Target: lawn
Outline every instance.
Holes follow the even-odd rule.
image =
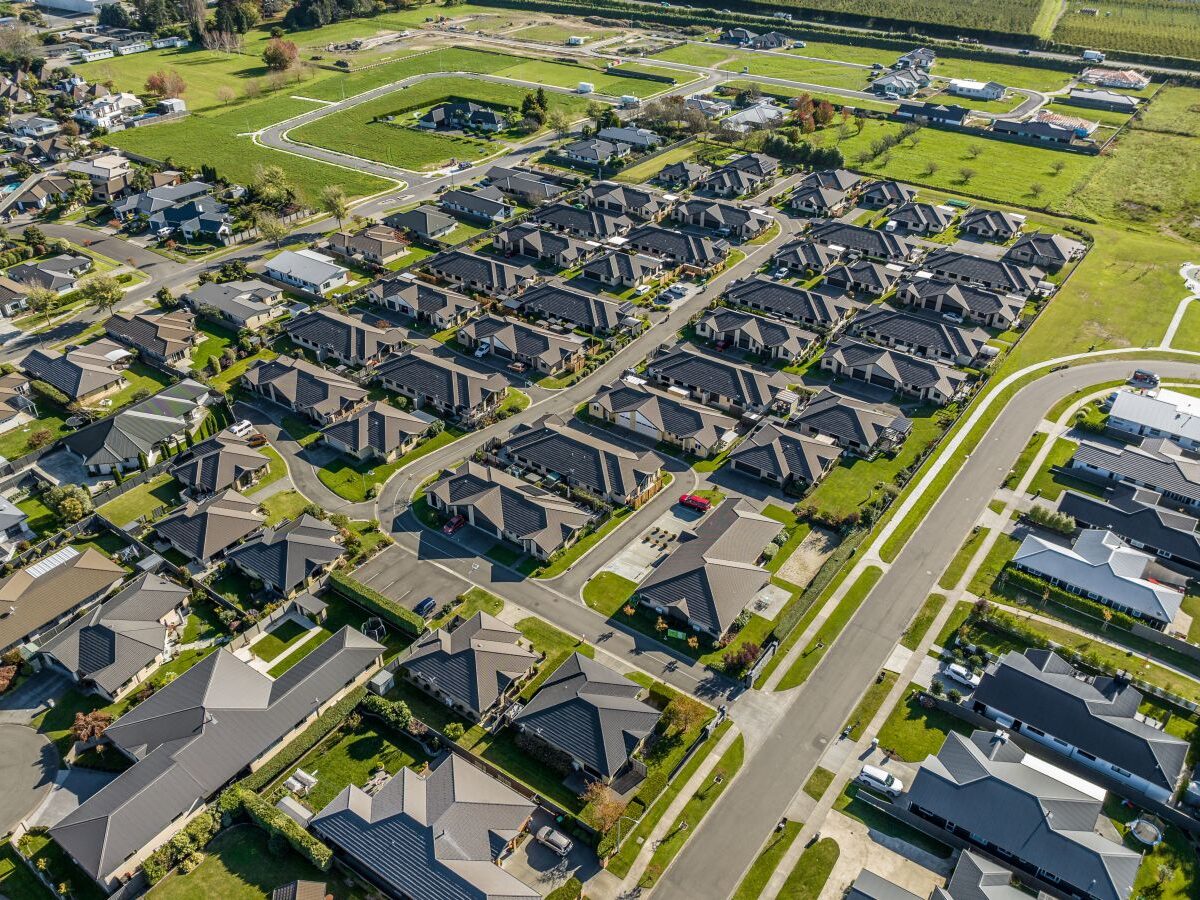
[[[421,442],[412,450],[392,462],[384,463],[357,460],[347,456],[339,456],[317,471],[318,478],[326,487],[345,499],[355,502],[366,501],[372,485],[382,485],[400,468],[430,453],[455,441],[465,433],[452,427],[446,427],[435,435]],[[311,443],[311,435],[302,439],[301,444]],[[290,433],[292,428],[290,423],[285,422]]]
[[[840,855],[840,848],[832,838],[824,838],[804,850],[792,871],[778,894],[779,900],[817,900],[821,893]]]
[[[0,846],[0,893],[12,900],[51,900],[54,896],[32,873],[8,841],[4,841]]]
[[[162,372],[136,360],[121,374],[127,386],[103,399],[103,408],[110,411],[118,409],[134,401],[135,395],[143,391],[154,394],[171,383],[169,378]]]
[[[738,54],[739,50],[727,45],[719,45],[696,43],[690,42],[655,54],[653,58],[690,65],[709,67],[713,67]]]
[[[786,530],[787,540],[779,546],[773,558],[765,564],[765,568],[772,573],[777,573],[784,564],[811,531],[811,526],[806,522],[799,522],[797,517],[791,510],[769,503],[763,510],[763,514],[784,524]]]
[[[1057,500],[1067,482],[1071,480],[1068,476],[1059,475],[1052,470],[1056,467],[1067,467],[1079,446],[1076,442],[1059,436],[1054,442],[1041,467],[1029,483],[1028,492],[1036,497],[1051,500]]]
[[[236,342],[237,336],[235,332],[222,326],[205,319],[198,319],[197,324],[197,331],[206,336],[191,353],[192,371],[201,373],[206,372],[209,363],[212,358],[221,356],[224,350]]]
[[[319,439],[321,432],[310,422],[295,415],[285,414],[282,421],[284,430],[300,447],[306,447]]]
[[[721,70],[737,72],[750,76],[777,78],[841,89],[862,90],[866,89],[868,72],[860,67],[788,56],[754,54],[753,52],[739,51],[734,59],[721,65]]]
[[[1126,847],[1144,855],[1135,880],[1131,896],[1137,898],[1153,898],[1157,900],[1189,900],[1196,896],[1196,887],[1200,880],[1200,862],[1193,847],[1180,829],[1167,825],[1164,834],[1164,840],[1156,847],[1149,851],[1128,834],[1127,824],[1135,819],[1141,811],[1135,808],[1120,808],[1120,813],[1113,818]],[[1111,793],[1105,810],[1112,815],[1115,797]]]
[[[249,645],[254,656],[265,661],[271,661],[277,658],[286,650],[292,647],[303,637],[309,633],[310,629],[295,619],[287,618]]]
[[[376,119],[368,110],[377,103],[368,103],[330,114],[290,132],[288,136],[298,142],[335,151],[357,158],[371,160],[410,170],[430,170],[442,168],[459,161],[475,162],[502,148],[503,144],[490,145],[485,141],[459,134],[440,133],[416,128],[408,124],[409,119],[392,122]]]
[[[525,27],[513,32],[507,32],[508,36],[522,40],[544,43],[557,44],[565,44],[570,37],[577,36],[593,41],[603,39],[621,33],[619,30],[598,28],[590,23],[579,28],[561,25],[535,25]]]
[[[927,599],[900,639],[900,645],[914,652],[921,640],[940,611],[946,600],[946,596],[939,594],[931,594]]]
[[[37,448],[29,442],[32,436],[39,435],[39,441],[33,442],[38,446],[45,446],[71,431],[64,422],[71,415],[43,397],[35,396],[40,415],[36,420],[0,434],[0,454],[9,460],[15,460]]]
[[[163,472],[100,507],[98,511],[120,528],[143,517],[158,518],[163,513],[179,505],[182,486],[169,472]]]
[[[250,368],[259,362],[274,359],[279,355],[269,348],[262,348],[252,354],[240,359],[210,379],[213,386],[225,392],[229,391],[237,380]]]
[[[316,629],[316,635],[300,641],[296,640],[278,662],[268,670],[267,674],[273,679],[277,679],[297,664],[332,636],[333,632],[327,627],[321,626]]]
[[[583,588],[582,595],[585,602],[589,607],[607,617],[612,618],[632,595],[638,585],[632,581],[611,571],[601,571],[591,578]]]
[[[848,104],[857,109],[866,109],[887,112],[893,111],[896,107],[896,103],[887,101],[865,99],[856,97],[849,100],[845,96],[803,87],[788,87],[775,83],[767,83],[750,80],[735,79],[726,83],[727,86],[740,90],[753,87],[758,89],[762,95],[775,98],[785,104],[789,103],[792,98],[807,95],[815,101],[825,100],[837,106]]]
[[[804,786],[804,792],[814,800],[819,802],[835,778],[835,773],[818,766],[809,777]]]
[[[877,737],[881,747],[895,752],[904,761],[916,763],[939,751],[948,733],[953,730],[964,735],[972,734],[973,728],[968,723],[951,714],[935,708],[927,708],[921,705],[917,698],[922,689],[919,684],[910,684],[906,695],[900,699],[878,732]]]
[[[635,511],[627,507],[620,507],[600,526],[551,558],[549,562],[536,571],[534,577],[542,579],[556,577],[564,573],[586,553],[624,522]]]
[[[952,590],[957,586],[971,560],[989,533],[990,529],[976,526],[964,541],[957,553],[939,579],[938,586],[944,590]]]
[[[789,821],[782,831],[774,830],[733,895],[731,900],[756,900],[762,895],[768,882],[802,829],[802,823]]]
[[[42,537],[59,530],[59,524],[56,514],[43,503],[40,495],[32,495],[16,503],[17,507],[27,516],[27,523],[29,527],[37,536]]]
[[[578,652],[587,657],[594,657],[594,648],[576,639],[546,622],[535,617],[528,617],[517,622],[516,627],[537,652],[544,653],[545,657],[534,676],[525,686],[520,694],[521,701],[527,702],[536,692],[541,685],[572,653]]]
[[[266,513],[268,525],[275,525],[286,519],[293,519],[302,513],[309,504],[308,499],[294,489],[277,493],[267,498],[260,504]]]
[[[850,739],[857,741],[861,736],[864,728],[868,726],[886,699],[897,679],[896,673],[888,671],[882,671],[871,685],[851,715],[847,720],[844,731],[848,730]]]
[[[968,590],[977,595],[986,596],[992,592],[994,583],[1008,562],[1014,557],[1022,541],[1008,533],[1000,533],[969,583]]]
[[[996,81],[1009,87],[1024,88],[1044,92],[1055,91],[1065,86],[1072,76],[1070,72],[1024,65],[994,62],[970,57],[947,56],[939,51],[934,71],[935,76],[948,79],[962,79],[984,81]]]
[[[889,835],[943,859],[950,857],[952,851],[945,845],[913,827],[901,822],[858,797],[861,789],[859,784],[851,782],[834,803],[834,808],[846,815],[860,822],[870,829]]]
[[[878,567],[872,566],[864,570],[857,581],[852,585],[834,611],[830,614],[799,658],[795,661],[779,683],[777,690],[786,690],[804,683],[854,614],[859,608],[883,573]]]
[[[41,868],[53,884],[69,886],[64,893],[74,900],[104,900],[108,895],[66,852],[43,831],[31,831],[20,839],[20,848],[25,855],[32,860],[35,866]],[[20,895],[10,895],[11,900],[24,900]]]
[[[465,599],[461,604],[457,604],[440,617],[429,621],[430,630],[443,627],[456,616],[466,620],[481,611],[493,616],[498,616],[503,609],[504,603],[502,599],[481,588],[472,587],[463,595]]]
[[[1005,478],[1003,486],[1007,488],[1015,488],[1020,482],[1029,468],[1048,436],[1046,432],[1038,431],[1031,436],[1026,446],[1019,455],[1013,467]]]
[[[253,494],[259,492],[271,484],[288,475],[287,465],[281,455],[269,443],[257,448],[259,452],[268,457],[270,461],[267,472],[260,479],[254,487],[246,493]]]
[[[1132,126],[1139,129],[1172,133],[1184,133],[1200,137],[1200,119],[1196,114],[1200,107],[1200,88],[1170,85],[1158,91],[1148,105],[1143,103],[1141,116]]]
[[[1194,351],[1200,351],[1200,303],[1192,302],[1186,308],[1179,326],[1172,340],[1171,347]]]

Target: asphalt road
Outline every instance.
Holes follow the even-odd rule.
[[[1134,364],[1126,361],[1084,365],[1043,377],[1021,389],[1006,406],[854,616],[807,682],[793,692],[794,698],[772,732],[746,762],[732,789],[724,794],[688,842],[655,891],[657,900],[693,900],[698,897],[729,897],[818,761],[828,743],[836,738],[848,715],[887,659],[899,636],[936,585],[936,580],[958,549],[960,539],[975,523],[1047,410],[1063,397],[1089,385],[1126,377]],[[1154,362],[1155,370],[1165,376],[1195,378],[1200,367],[1190,363]]]

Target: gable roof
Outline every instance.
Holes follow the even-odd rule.
[[[539,285],[523,295],[520,302],[524,312],[553,319],[560,319],[590,331],[605,332],[615,330],[632,311],[632,304],[574,290],[558,283]]]
[[[733,304],[753,307],[781,317],[801,321],[812,321],[820,327],[829,328],[841,321],[849,311],[858,308],[858,304],[845,297],[835,298],[771,280],[759,275],[732,284],[726,291],[726,297]]]
[[[716,265],[729,255],[730,249],[727,241],[683,232],[654,225],[644,225],[628,233],[627,239],[631,245],[643,251],[666,257],[677,264],[706,268]]]
[[[380,378],[406,387],[417,394],[436,398],[439,403],[453,407],[474,408],[493,395],[506,393],[508,381],[498,372],[480,372],[466,368],[452,359],[442,358],[420,347],[412,351],[391,357],[375,370]]]
[[[928,230],[940,232],[950,225],[954,215],[952,210],[945,206],[909,200],[903,203],[891,212],[888,217],[889,221],[898,222],[913,230]]]
[[[1036,269],[1028,269],[1010,262],[982,258],[948,249],[932,250],[922,263],[922,268],[938,274],[948,274],[1001,291],[1028,294],[1036,289],[1042,273]]]
[[[21,364],[30,377],[43,380],[62,391],[70,398],[77,399],[123,381],[123,376],[116,364],[131,358],[131,352],[110,339],[103,338],[70,350],[65,353],[37,348],[29,352]]]
[[[633,226],[632,220],[625,215],[592,208],[580,209],[572,205],[560,202],[541,208],[532,214],[530,221],[544,224],[556,229],[569,231],[590,238],[605,238],[623,234]]]
[[[767,215],[727,202],[711,198],[693,197],[680,203],[676,208],[676,214],[691,217],[702,213],[729,228],[738,229],[747,226],[752,230],[757,231],[770,226],[772,220]]]
[[[615,280],[623,282],[639,281],[645,278],[654,276],[665,268],[665,261],[658,257],[642,253],[632,253],[614,250],[587,262],[582,269],[582,276],[599,280]]]
[[[1174,558],[1200,567],[1200,535],[1196,518],[1158,505],[1161,495],[1147,489],[1122,486],[1110,492],[1102,499],[1071,491],[1065,491],[1059,503],[1059,511],[1074,518],[1078,524],[1110,531],[1125,539],[1134,539],[1155,550],[1169,552]]]
[[[1129,445],[1111,446],[1084,439],[1072,458],[1072,466],[1077,464],[1098,468],[1112,473],[1124,481],[1152,487],[1156,491],[1169,492],[1194,504],[1200,503],[1200,461],[1185,455],[1181,447],[1166,439],[1145,438],[1139,446]]]
[[[962,284],[935,277],[918,277],[905,282],[901,287],[902,296],[922,305],[927,301],[935,302],[938,298],[981,319],[997,315],[1011,322],[1019,316],[1025,304],[1020,298],[1007,294],[1002,294],[969,284]]]
[[[211,282],[197,286],[185,295],[184,299],[197,309],[207,305],[241,323],[268,312],[274,308],[271,301],[278,299],[282,293],[281,288],[256,279],[220,283]]]
[[[861,369],[868,366],[882,370],[898,383],[920,390],[934,389],[946,397],[952,396],[967,379],[966,374],[949,366],[907,353],[842,337],[828,346],[825,355],[836,360],[843,370]]]
[[[838,394],[826,388],[813,397],[792,419],[794,423],[845,442],[854,443],[864,447],[873,447],[888,429],[905,435],[912,429],[912,422],[908,419],[852,397]]]
[[[302,583],[317,569],[334,561],[343,555],[344,549],[336,540],[339,534],[337,527],[305,513],[294,519],[266,529],[231,551],[229,557],[258,575],[269,585],[286,593]]]
[[[1021,235],[1004,255],[1010,259],[1020,252],[1026,251],[1040,258],[1048,259],[1052,265],[1063,265],[1070,261],[1078,252],[1079,244],[1056,233],[1038,232],[1029,232]]]
[[[263,453],[249,445],[247,440],[225,430],[185,451],[172,466],[172,474],[184,485],[203,492],[220,491],[237,483],[244,475],[258,471],[270,464],[271,460]]]
[[[829,437],[810,437],[788,429],[781,422],[765,419],[730,454],[731,463],[741,461],[765,473],[777,476],[780,481],[792,479],[808,484],[814,484],[822,478],[827,468],[840,458],[842,452]]]
[[[65,436],[62,442],[74,453],[82,457],[87,465],[111,465],[135,459],[141,454],[150,454],[156,446],[169,439],[182,437],[189,430],[189,418],[199,406],[206,404],[209,396],[209,387],[191,379],[184,379],[149,398]]]
[[[805,238],[800,238],[787,243],[777,249],[772,258],[775,263],[797,269],[811,269],[818,272],[826,270],[840,258],[841,253],[825,245],[817,244]]]
[[[348,315],[326,307],[298,315],[285,325],[285,329],[292,338],[307,341],[343,359],[354,360],[365,360],[380,354],[385,354],[399,347],[405,342],[406,332],[398,327],[380,327],[366,322],[363,318]]]
[[[914,312],[883,306],[873,306],[858,314],[851,322],[848,329],[851,333],[890,339],[905,345],[935,352],[953,359],[964,357],[972,359],[979,354],[989,339],[988,333],[980,327],[967,327],[951,324],[935,313]]]
[[[346,274],[348,270],[334,262],[332,258],[312,250],[302,250],[298,251],[284,250],[266,263],[267,273],[275,272],[308,284],[319,285]]]
[[[189,500],[179,509],[157,523],[155,529],[159,535],[168,540],[179,550],[197,561],[206,561],[237,543],[260,528],[265,521],[265,517],[258,509],[258,503],[243,496],[231,488],[202,501]]]
[[[1020,230],[1023,224],[1023,220],[1015,215],[1002,210],[979,207],[974,207],[964,214],[960,222],[960,229],[964,230],[971,227],[980,228],[1008,235],[1014,234]]]
[[[472,320],[465,324],[459,331],[477,342],[488,338],[494,347],[499,345],[516,354],[541,359],[553,367],[582,353],[585,345],[585,338],[572,334],[563,334],[536,327],[515,319],[508,319],[489,314]]]
[[[128,314],[118,313],[110,317],[105,323],[105,330],[107,334],[140,350],[168,358],[189,349],[198,340],[194,322],[194,314],[187,310],[177,309],[169,312],[153,314],[147,313]]]
[[[497,240],[511,246],[516,254],[538,258],[549,256],[555,257],[558,263],[565,265],[578,261],[596,248],[569,234],[541,227],[531,222],[522,222],[497,235]]]
[[[312,364],[301,358],[284,355],[272,360],[261,360],[243,376],[250,385],[258,387],[271,386],[297,412],[311,411],[318,415],[332,415],[347,406],[356,404],[367,396],[368,391],[354,382],[320,366]]]
[[[891,180],[881,180],[870,183],[864,190],[860,198],[862,203],[874,206],[884,206],[896,203],[903,203],[913,199],[917,193],[916,188]]]
[[[768,350],[783,349],[789,356],[800,357],[818,340],[818,335],[799,326],[777,319],[772,319],[743,310],[726,307],[717,307],[697,321],[716,334],[735,332],[746,334]]]
[[[644,385],[621,381],[600,389],[593,401],[609,412],[631,414],[637,420],[645,421],[658,430],[682,439],[693,439],[704,447],[711,447],[736,428],[737,420],[712,409],[676,396],[651,389]]]
[[[382,455],[386,455],[401,447],[411,436],[424,434],[429,428],[432,420],[407,413],[383,401],[374,401],[348,417],[325,427],[322,432],[323,436],[339,441],[355,452],[369,448]]]
[[[449,289],[433,285],[415,278],[408,273],[400,273],[376,282],[367,290],[381,302],[395,298],[420,313],[432,315],[445,311],[449,317],[454,318],[463,310],[473,311],[479,307],[479,301]]]
[[[536,280],[538,272],[530,265],[514,265],[492,257],[487,257],[462,250],[446,250],[429,259],[426,267],[440,276],[463,282],[476,283],[489,292],[502,293]]]
[[[422,205],[412,210],[390,214],[385,219],[385,223],[396,228],[410,230],[423,235],[433,235],[452,228],[457,224],[454,218],[432,206]]]
[[[743,407],[759,407],[769,405],[777,393],[785,387],[786,380],[774,372],[762,371],[697,352],[691,348],[679,347],[648,361],[647,370],[652,377],[672,380],[687,386],[727,398]]]

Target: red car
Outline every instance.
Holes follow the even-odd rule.
[[[680,497],[679,502],[681,505],[700,512],[706,512],[711,508],[712,504],[710,500],[699,496],[689,494],[685,494]]]
[[[459,514],[451,518],[443,527],[443,533],[447,535],[454,535],[467,521],[463,515]]]

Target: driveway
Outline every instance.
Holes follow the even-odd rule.
[[[70,767],[59,775],[57,782],[31,818],[30,824],[48,828],[53,826],[62,820],[84,802],[116,778],[119,773],[109,772],[79,767]]]
[[[353,573],[354,577],[390,599],[411,610],[426,597],[432,596],[440,608],[471,587],[467,582],[440,568],[424,563],[394,545],[386,549]]]
[[[584,883],[601,870],[595,852],[576,840],[567,858],[560,857],[533,837],[544,826],[559,827],[552,816],[544,809],[538,808],[534,813],[529,829],[529,836],[502,865],[504,869],[543,894],[547,894],[573,875]]]
[[[49,700],[59,698],[71,684],[71,679],[64,673],[53,668],[48,668],[33,676],[15,690],[0,696],[0,724],[11,724],[26,725],[46,707]]]
[[[51,742],[27,725],[3,724],[0,728],[0,785],[4,786],[0,794],[0,833],[7,834],[31,811],[35,809],[49,792],[58,773],[58,752]]]

